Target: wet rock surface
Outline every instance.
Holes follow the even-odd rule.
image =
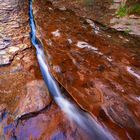
[[[19,102],[20,103],[18,107],[18,110],[16,114],[17,114],[16,117],[19,118],[24,115],[27,114],[37,112],[43,109],[50,104],[51,100],[50,95],[49,97],[49,93],[44,82],[42,81],[44,80],[36,80],[32,81],[26,84],[25,91],[26,89],[26,95],[23,95],[23,98],[22,96]]]
[[[77,125],[70,122],[67,118],[53,102],[49,94],[41,75],[35,54],[35,49],[31,46],[29,32],[30,32],[28,12],[29,6],[29,0],[0,0],[0,140],[7,139],[5,140],[18,139],[23,140],[34,139],[38,139],[42,140],[51,139],[88,139],[88,137]]]
[[[46,54],[46,58],[49,62],[51,72],[58,81],[67,91],[80,107],[90,113],[105,127],[110,131],[114,137],[122,140],[131,139],[137,140],[140,136],[140,106],[140,51],[139,47],[140,43],[138,39],[106,28],[88,18],[82,18],[70,10],[67,10],[63,5],[58,9],[53,7],[51,3],[44,0],[35,0],[33,7],[37,29],[37,35],[44,46]],[[42,78],[36,58],[34,48],[31,46],[29,34],[30,30],[28,16],[29,0],[0,0],[0,140],[4,139],[8,140],[15,139],[24,140],[29,139],[36,140],[64,140],[84,140],[90,139],[85,132],[76,124],[69,120],[67,116],[57,107],[50,96]]]
[[[111,132],[119,137],[119,139],[139,139],[140,123],[139,105],[140,87],[139,88],[140,80],[140,47],[139,39],[120,33],[110,29],[104,31],[104,27],[100,25],[89,19],[79,17],[73,12],[64,8],[58,9],[53,7],[52,3],[41,0],[41,1],[36,0],[33,5],[38,37],[41,41],[44,46],[46,54],[46,58],[49,63],[51,71],[55,77],[60,83],[68,92],[79,105],[86,110],[96,117],[101,123],[108,127]]]
[[[79,16],[87,17],[96,21],[103,24],[104,25],[109,27],[114,28],[119,31],[123,31],[128,34],[132,34],[138,36],[140,36],[140,15],[138,14],[132,13],[129,15],[126,10],[129,10],[127,9],[130,5],[130,7],[137,6],[140,2],[139,0],[101,0],[103,1],[97,0],[73,0],[69,1],[65,0],[50,0],[53,4],[55,6],[61,9],[71,9]],[[121,14],[124,14],[123,18],[118,15],[118,12],[121,8]],[[139,10],[140,12],[140,9]]]
[[[72,139],[73,140],[75,139],[80,140],[89,139],[84,132],[84,131],[79,128],[74,124],[67,119],[65,118],[67,118],[54,103],[53,104],[44,110],[42,111],[37,115],[30,116],[28,119],[27,115],[24,119],[19,120],[18,124],[19,125],[13,124],[6,129],[5,132],[8,135],[5,135],[6,140],[7,139],[14,138],[21,140],[31,139],[36,140],[56,140],[54,139],[61,140],[68,140]],[[14,129],[15,125],[16,125],[16,129]]]

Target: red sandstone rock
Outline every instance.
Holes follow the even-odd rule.
[[[21,96],[18,107],[18,111],[16,116],[19,117],[20,117],[26,114],[37,112],[43,109],[49,105],[51,101],[51,99],[49,93],[45,84],[43,80],[35,80],[30,82],[25,85],[25,90],[27,91],[25,95]]]
[[[35,19],[37,27],[37,31],[40,35],[39,38],[42,42],[44,46],[47,56],[46,58],[50,66],[51,71],[56,79],[60,82],[77,103],[83,108],[89,112],[97,117],[99,121],[101,121],[113,132],[117,134],[120,139],[124,140],[130,137],[133,139],[138,139],[140,135],[139,136],[140,126],[140,120],[138,116],[133,113],[138,111],[135,106],[139,108],[139,103],[136,102],[136,97],[139,96],[140,90],[139,83],[140,85],[139,71],[140,73],[139,64],[140,64],[139,57],[140,52],[139,47],[140,45],[137,39],[126,36],[120,33],[114,32],[102,31],[103,27],[91,20],[90,22],[83,18],[77,16],[73,11],[67,10],[56,9],[49,3],[47,3],[42,0],[40,1],[36,0],[33,5]],[[59,37],[51,35],[55,31],[59,31]],[[68,40],[72,40],[70,44],[68,44]],[[132,94],[135,99],[130,98]],[[94,27],[98,27],[98,32]],[[56,70],[56,66],[60,70]],[[138,69],[135,72],[134,69]],[[120,35],[122,36],[120,39]]]

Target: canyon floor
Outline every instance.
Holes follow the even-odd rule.
[[[139,140],[140,134],[140,46],[139,27],[137,22],[137,30],[129,34],[124,31],[118,31],[108,24],[105,17],[98,19],[101,11],[95,17],[89,10],[77,5],[72,1],[71,3],[61,0],[56,1],[36,0],[33,3],[33,9],[34,19],[36,24],[37,36],[44,47],[45,54],[48,61],[50,70],[52,74],[58,82],[65,90],[64,94],[78,106],[89,114],[116,139],[123,140]],[[86,140],[91,139],[85,131],[77,124],[70,120],[68,116],[57,106],[50,94],[43,80],[37,60],[35,49],[30,40],[29,11],[29,0],[0,0],[0,140]]]

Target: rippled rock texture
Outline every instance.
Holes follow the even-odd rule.
[[[59,9],[53,7],[51,3],[44,0],[35,0],[33,7],[37,29],[37,35],[44,46],[46,54],[46,58],[49,62],[51,72],[58,81],[67,91],[80,107],[84,109],[96,118],[102,125],[108,129],[113,136],[123,140],[129,139],[138,140],[140,136],[140,86],[140,42],[138,39],[124,35],[100,25],[89,19],[79,17],[73,12],[63,7]],[[30,42],[29,32],[30,32],[28,16],[29,0],[0,0],[0,139],[4,139],[8,140],[13,139],[26,140],[30,139],[47,140],[54,139],[61,140],[85,140],[89,139],[85,132],[75,124],[67,119],[65,115],[55,104],[50,96],[41,76],[38,64],[36,60],[35,51]]]
[[[35,17],[35,21],[37,26],[37,31],[38,37],[41,41],[44,46],[46,54],[46,58],[49,63],[51,71],[55,77],[60,83],[64,87],[77,103],[79,105],[93,115],[103,124],[109,129],[112,134],[118,136],[121,140],[131,139],[138,140],[140,136],[139,131],[140,133],[140,106],[139,108],[140,102],[140,55],[140,44],[139,39],[127,36],[122,33],[119,33],[111,29],[105,29],[105,27],[100,25],[89,19],[85,19],[77,16],[75,13],[70,10],[66,10],[66,8],[62,8],[58,9],[53,7],[52,3],[42,0],[36,0],[33,5],[33,9]]]

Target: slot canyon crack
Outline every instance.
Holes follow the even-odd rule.
[[[25,140],[31,139],[36,140],[74,140],[105,140],[111,139],[120,140],[139,140],[140,134],[140,56],[140,39],[139,37],[126,34],[107,27],[97,22],[102,18],[93,20],[94,12],[90,11],[92,7],[84,7],[85,0],[73,1],[59,0],[7,0],[0,0],[0,139],[12,140],[10,139]],[[98,3],[98,0],[94,1],[95,12],[105,1]],[[97,15],[104,15],[104,20],[106,20],[103,8],[99,13],[95,13]],[[106,9],[111,0],[107,0]]]
[[[36,27],[33,14],[32,4],[32,0],[30,0],[30,6],[29,13],[30,19],[31,35],[31,39],[32,43],[36,49],[37,58],[39,63],[42,74],[42,75],[50,93],[57,104],[66,114],[66,115],[76,123],[82,127],[89,135],[90,139],[110,140],[114,139],[113,138],[108,132],[103,129],[101,125],[100,125],[94,120],[90,116],[68,100],[62,93],[58,84],[58,83],[52,75],[49,69],[49,66],[45,56],[42,44],[40,42],[36,36]]]

